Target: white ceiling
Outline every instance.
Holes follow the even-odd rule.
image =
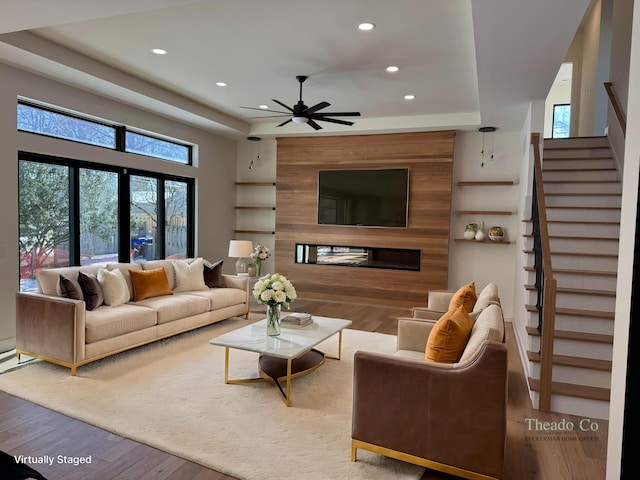
[[[115,0],[107,2],[79,0],[2,0],[3,11],[12,13],[0,17],[0,61],[23,68],[230,136],[371,133],[441,129],[474,129],[486,124],[505,129],[520,129],[529,101],[545,98],[590,0],[518,0]],[[309,75],[303,87],[303,100],[308,106],[325,100],[332,105],[322,111],[360,111],[362,116],[353,118],[354,127],[323,123],[318,133],[307,125],[292,124],[277,128],[283,118],[255,119],[264,113],[243,108],[267,104],[271,109],[282,110],[271,98],[293,106],[299,95],[296,75]],[[365,20],[376,24],[374,31],[360,32],[356,26]],[[149,51],[156,47],[168,50],[168,55],[158,56]],[[391,64],[401,68],[393,75],[384,71]],[[414,101],[402,100],[405,94],[415,94]],[[216,87],[217,80],[229,83],[227,87]]]

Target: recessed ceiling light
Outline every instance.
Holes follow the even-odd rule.
[[[267,105],[259,105],[259,108],[262,109],[267,109],[270,107]]]
[[[359,29],[363,31],[369,31],[374,29],[375,28],[375,24],[368,22],[364,22],[358,25],[358,29]]]
[[[155,48],[151,50],[152,52],[153,53],[159,55],[164,55],[168,53],[166,50],[159,48]]]
[[[410,101],[415,99],[416,98],[415,95],[409,94],[404,96],[404,99]]]
[[[221,82],[216,82],[216,86],[223,87],[225,87],[229,85],[225,82],[219,81]]]
[[[399,67],[395,66],[388,66],[386,69],[387,72],[394,73],[399,71]]]

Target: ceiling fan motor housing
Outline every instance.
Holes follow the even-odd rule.
[[[315,122],[322,121],[345,125],[353,125],[353,122],[331,118],[328,117],[332,116],[360,116],[360,112],[331,112],[319,113],[317,112],[331,105],[327,102],[323,101],[311,107],[307,107],[302,100],[302,84],[309,77],[300,74],[296,78],[300,85],[300,95],[299,100],[292,108],[280,101],[275,99],[271,99],[291,112],[291,118],[278,125],[280,127],[292,121],[296,123],[307,123],[316,130],[323,128]],[[287,112],[272,110],[261,110],[274,113],[283,114],[287,114]],[[246,108],[255,109],[250,107],[242,107]]]

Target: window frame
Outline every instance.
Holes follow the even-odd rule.
[[[20,128],[16,118],[16,126],[18,131],[81,144],[126,153],[130,155],[137,155],[147,157],[180,165],[193,166],[193,145],[187,143],[169,139],[157,133],[151,133],[134,128],[119,124],[97,119],[91,116],[43,104],[30,100],[19,98],[17,102],[17,106],[21,105],[40,110],[98,125],[114,129],[114,147],[112,147],[85,142],[75,139],[52,135],[45,133],[28,130]],[[178,161],[152,155],[128,151],[126,141],[126,136],[127,132],[187,148],[187,162]]]
[[[110,172],[118,174],[118,262],[125,263],[131,263],[130,252],[130,177],[134,175],[158,179],[158,199],[164,199],[164,185],[165,181],[185,182],[187,189],[187,205],[186,212],[188,225],[186,230],[187,234],[187,243],[186,254],[188,258],[193,257],[195,252],[195,179],[191,177],[186,177],[125,167],[120,167],[93,162],[24,151],[18,151],[18,162],[27,161],[57,165],[69,168],[69,266],[81,266],[80,243],[80,197],[79,193],[80,169],[84,168]],[[164,201],[158,201],[158,217],[157,238],[153,240],[156,247],[155,256],[160,259],[165,258],[165,232],[166,222]]]

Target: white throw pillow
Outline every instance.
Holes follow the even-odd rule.
[[[105,304],[114,307],[123,304],[129,301],[130,295],[126,280],[123,274],[119,269],[109,270],[102,268],[98,271],[98,281],[102,287]]]
[[[206,290],[208,288],[204,280],[204,267],[203,258],[198,258],[189,263],[183,260],[174,260],[173,263],[175,272],[176,282],[175,292]]]

